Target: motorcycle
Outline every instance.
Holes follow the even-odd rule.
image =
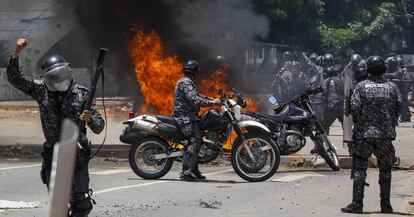
[[[320,85],[315,88],[312,87],[317,77],[312,77],[310,86],[302,95],[295,97],[286,103],[279,103],[275,96],[270,96],[268,101],[272,104],[275,114],[271,115],[252,111],[248,111],[244,112],[244,119],[256,120],[262,123],[270,129],[272,138],[277,142],[280,151],[282,155],[288,155],[299,151],[306,145],[306,137],[310,137],[316,146],[311,152],[311,153],[320,155],[326,162],[332,170],[339,171],[340,169],[338,156],[336,152],[336,148],[327,135],[321,123],[316,116],[314,111],[310,103],[310,96],[323,92],[323,89]]]
[[[277,171],[280,161],[280,154],[277,146],[270,136],[270,130],[261,123],[253,120],[241,120],[241,108],[246,106],[246,101],[238,91],[233,89],[234,95],[228,97],[222,90],[219,91],[221,112],[216,109],[211,109],[200,116],[200,125],[202,132],[203,139],[199,155],[199,163],[206,163],[215,160],[219,155],[223,153],[223,147],[227,142],[231,140],[230,136],[234,131],[237,136],[232,144],[231,157],[231,163],[234,170],[240,177],[247,181],[254,182],[264,181],[270,178]],[[188,140],[182,134],[179,126],[172,117],[157,115],[149,115],[145,114],[128,120],[124,123],[126,127],[119,139],[124,143],[131,144],[129,155],[129,163],[133,171],[139,176],[145,179],[159,179],[168,173],[173,164],[174,160],[180,160],[188,144]]]

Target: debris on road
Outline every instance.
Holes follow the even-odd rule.
[[[207,202],[202,200],[203,199],[198,200],[197,202],[201,208],[218,209],[222,206],[222,202],[218,201],[211,201],[213,202],[209,201]]]
[[[0,145],[0,157],[13,158],[28,158],[39,157],[39,154],[32,150],[19,144],[15,144],[17,145],[9,146],[6,147],[2,149]]]

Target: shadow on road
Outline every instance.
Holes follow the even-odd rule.
[[[230,184],[245,184],[250,182],[235,181],[233,180],[202,180],[200,181],[195,181],[190,183],[213,183]],[[189,181],[185,181],[178,179],[158,179],[159,181],[163,181],[180,182],[191,182]],[[127,180],[144,180],[146,179],[136,178],[128,178]]]
[[[379,214],[388,215],[392,215],[407,216],[412,216],[412,214],[399,212],[395,212],[387,214],[382,213],[378,211],[374,212],[363,212],[363,214]]]

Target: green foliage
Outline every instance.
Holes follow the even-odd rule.
[[[279,43],[286,43],[295,49],[295,45],[299,49],[307,49],[322,53],[328,52],[345,57],[357,52],[362,54],[366,54],[375,51],[374,45],[382,44],[384,50],[389,50],[392,42],[397,41],[400,37],[403,30],[400,20],[399,22],[401,12],[406,10],[404,1],[400,3],[359,2],[355,1],[339,0],[256,0],[256,9],[260,12],[266,14],[271,20],[272,29],[269,40]],[[388,44],[383,44],[384,40]]]

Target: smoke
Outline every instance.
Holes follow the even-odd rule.
[[[229,61],[233,71],[242,71],[245,58],[244,51],[248,48],[250,41],[265,39],[269,31],[269,23],[265,17],[256,13],[251,0],[168,0],[146,1],[116,0],[76,0],[78,17],[82,27],[89,39],[90,48],[95,48],[102,46],[108,47],[111,52],[107,60],[116,75],[115,82],[121,84],[128,80],[128,84],[122,85],[128,88],[127,92],[136,94],[138,89],[136,85],[132,61],[129,56],[127,48],[128,38],[132,37],[131,26],[138,25],[146,32],[153,30],[160,35],[164,43],[165,48],[168,53],[178,55],[180,60],[195,59],[201,62],[204,72],[213,58],[219,55],[226,57]]]

